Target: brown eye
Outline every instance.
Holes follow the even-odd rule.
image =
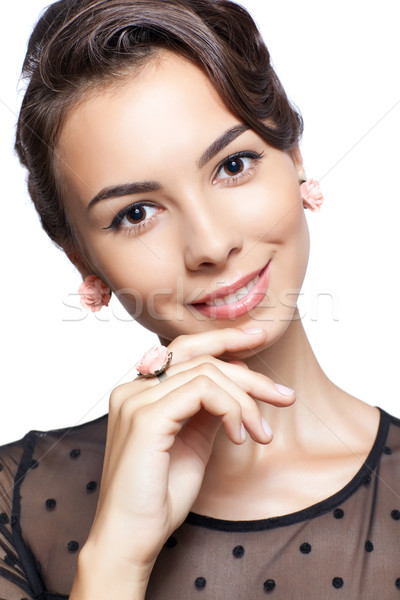
[[[228,175],[234,175],[232,176],[239,174],[243,171],[244,167],[244,164],[242,159],[238,158],[234,158],[225,163],[224,167],[224,172]]]
[[[116,216],[110,226],[103,228],[113,230],[126,229],[136,231],[150,223],[157,214],[157,207],[150,204],[142,203],[132,205],[124,209],[118,214]]]
[[[135,206],[130,209],[125,215],[126,218],[128,222],[135,224],[139,223],[142,219],[146,218],[146,211],[143,206]]]
[[[264,153],[260,154],[252,151],[244,151],[230,156],[220,163],[213,184],[220,182],[226,185],[234,185],[243,183],[252,177],[258,164],[263,157]]]

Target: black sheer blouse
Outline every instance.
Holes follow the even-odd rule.
[[[400,600],[400,421],[381,410],[380,424],[374,444],[366,461],[355,476],[342,490],[325,500],[298,512],[279,517],[253,521],[226,521],[189,513],[185,521],[167,541],[156,562],[146,596],[148,600],[189,600],[193,599],[226,600],[253,600],[270,597],[276,600],[326,600],[342,598],[348,600]],[[0,448],[0,600],[53,600],[67,598],[73,582],[77,556],[88,535],[97,503],[105,440],[107,418],[103,417],[82,426],[50,432],[30,432],[20,441]]]

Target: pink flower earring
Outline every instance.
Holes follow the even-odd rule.
[[[303,205],[305,209],[307,208],[314,212],[319,212],[324,199],[323,195],[321,191],[319,182],[313,178],[308,180],[299,180],[300,186],[300,190],[303,202]]]
[[[78,292],[81,296],[80,302],[82,306],[88,308],[93,312],[97,312],[104,306],[108,306],[111,296],[110,290],[99,277],[93,274],[86,277],[79,287]]]

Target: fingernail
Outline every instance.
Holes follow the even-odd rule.
[[[272,437],[273,433],[270,427],[264,418],[263,416],[261,419],[261,420],[263,428],[266,434],[270,437]]]
[[[247,334],[255,334],[260,333],[265,330],[261,329],[263,328],[250,328],[248,329],[242,329],[243,332]]]
[[[243,423],[241,425],[241,438],[244,443],[246,440],[246,433]]]
[[[279,392],[284,395],[287,396],[294,394],[295,392],[294,390],[290,388],[285,386],[278,383],[275,383],[274,385]]]

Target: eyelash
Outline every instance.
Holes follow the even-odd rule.
[[[257,168],[259,162],[263,157],[265,153],[258,153],[250,151],[242,151],[229,156],[220,163],[216,170],[217,174],[227,165],[234,160],[244,158],[249,158],[253,161],[252,165],[239,174],[231,177],[227,177],[220,179],[213,178],[212,183],[214,185],[221,181],[226,183],[221,184],[226,187],[235,185],[247,181],[254,173]],[[157,219],[157,214],[140,223],[132,224],[128,227],[122,225],[123,220],[127,214],[136,208],[148,207],[157,208],[153,204],[144,202],[139,203],[135,203],[125,208],[119,213],[115,217],[109,226],[102,228],[106,230],[110,229],[116,232],[125,230],[130,235],[138,235],[149,227],[153,221]]]

